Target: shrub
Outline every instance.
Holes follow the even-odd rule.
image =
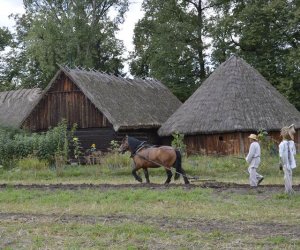
[[[53,128],[48,131],[44,133],[39,134],[35,133],[31,134],[25,131],[13,129],[5,128],[0,128],[0,165],[3,165],[5,167],[11,167],[13,162],[17,160],[21,159],[30,155],[34,156],[40,159],[46,160],[53,163],[55,154],[61,154],[66,160],[68,155],[69,145],[69,133],[67,129],[67,125],[66,121],[62,121],[57,127]]]
[[[177,149],[182,153],[180,154],[184,155],[186,151],[186,146],[184,142],[184,135],[179,133],[180,132],[176,132],[172,134],[173,138],[171,145],[176,149]]]
[[[110,142],[110,146],[109,150],[112,152],[113,152],[117,153],[120,146],[118,142],[119,141],[113,140]]]
[[[262,153],[262,154],[271,156],[278,155],[278,150],[275,142],[274,141],[271,136],[269,136],[268,132],[264,130],[259,130],[258,133],[258,137],[260,142]]]

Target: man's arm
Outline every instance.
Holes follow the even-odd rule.
[[[254,155],[255,151],[255,147],[253,143],[251,143],[249,150],[249,152],[247,156],[246,155],[246,160],[249,164],[250,163]]]

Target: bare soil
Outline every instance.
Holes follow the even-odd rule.
[[[284,185],[275,184],[271,185],[259,185],[258,187],[252,188],[247,184],[228,183],[212,181],[213,182],[205,182],[201,183],[184,185],[185,184],[172,184],[166,185],[149,183],[151,184],[89,184],[85,183],[81,184],[64,184],[60,183],[56,184],[0,184],[0,190],[8,188],[21,189],[25,189],[50,190],[68,190],[91,189],[98,189],[103,191],[113,189],[113,190],[120,189],[136,189],[141,188],[148,189],[161,190],[168,189],[176,187],[181,187],[187,190],[191,189],[200,188],[210,188],[215,190],[218,192],[228,191],[238,193],[245,193],[249,192],[266,193],[270,192],[273,193],[282,193],[284,190]],[[298,185],[294,185],[293,188],[296,192],[300,190],[300,184]]]

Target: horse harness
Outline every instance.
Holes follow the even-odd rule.
[[[159,163],[149,159],[137,153],[143,149],[148,148],[155,147],[157,147],[149,144],[146,144],[146,141],[141,141],[131,137],[128,137],[128,145],[130,149],[131,153],[131,156],[129,157],[134,158],[132,157],[137,156],[141,158],[146,161],[150,162],[158,166],[162,166],[166,169],[170,171],[172,171],[172,169],[163,165]],[[179,174],[189,179],[199,179],[198,177],[194,177],[183,175],[185,174],[180,173],[175,170],[175,173]]]

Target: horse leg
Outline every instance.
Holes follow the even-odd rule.
[[[132,174],[135,178],[135,179],[141,183],[142,183],[142,178],[141,177],[136,174],[138,173],[136,173],[139,168],[136,168],[136,167],[132,170]]]
[[[176,169],[175,180],[179,178],[181,173],[184,180],[185,185],[190,183],[187,177],[185,172],[182,167],[182,163],[181,154],[178,150],[174,151],[176,152],[176,160],[174,164],[174,166]]]
[[[171,180],[173,173],[172,175],[172,171],[166,168],[167,178],[165,182],[165,184],[169,184]]]
[[[190,183],[186,175],[185,171],[181,168],[181,171],[180,171],[184,180],[185,185],[186,184],[190,184]]]
[[[146,183],[150,183],[149,175],[148,170],[149,169],[145,168],[143,169],[146,180]]]

